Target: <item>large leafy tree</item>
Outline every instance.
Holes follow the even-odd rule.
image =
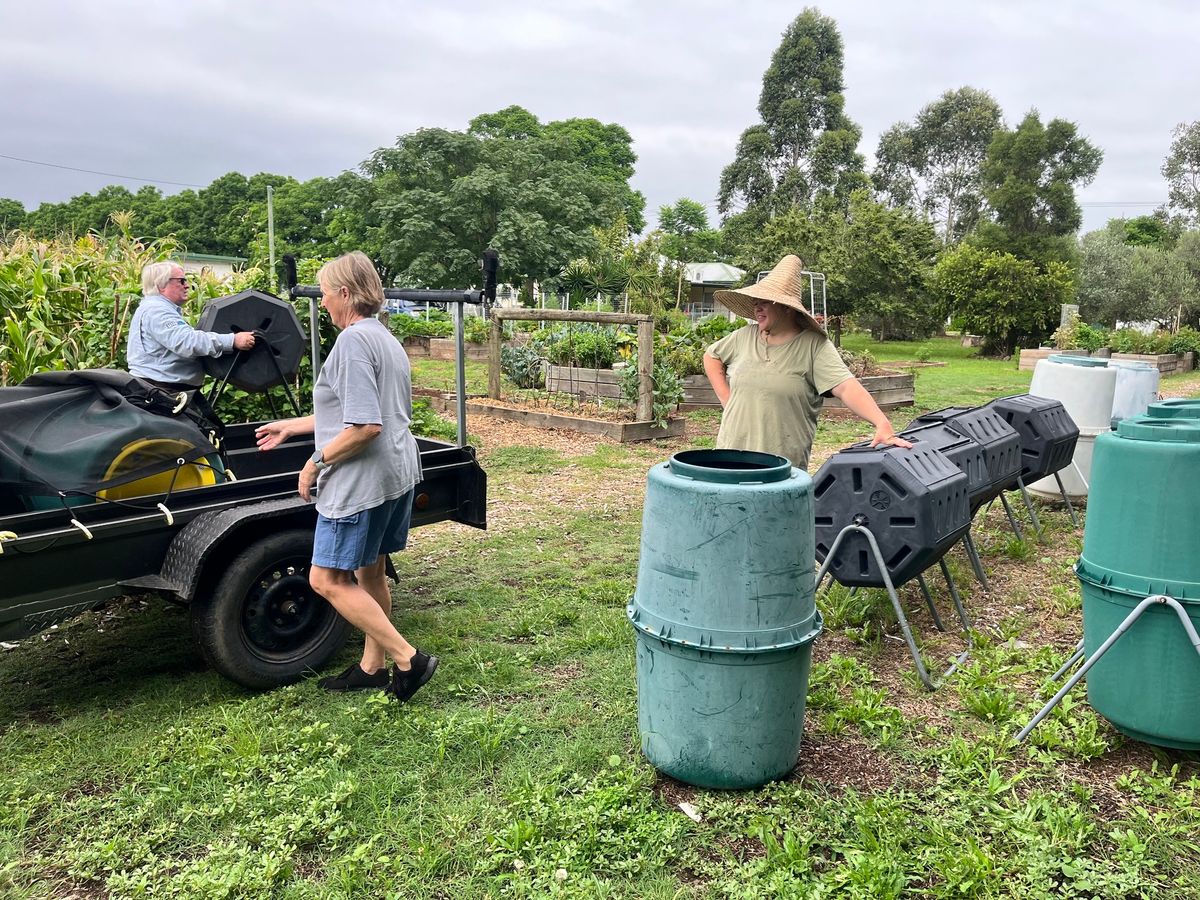
[[[1114,327],[1118,320],[1130,321],[1142,318],[1141,312],[1130,308],[1129,287],[1134,246],[1126,242],[1123,223],[1118,221],[1115,228],[1111,221],[1108,227],[1086,233],[1080,240],[1080,266],[1077,296],[1080,316],[1086,322]]]
[[[835,21],[808,7],[789,25],[764,74],[758,108],[761,122],[746,129],[739,140],[734,160],[722,171],[718,202],[722,216],[745,209],[762,209],[771,215],[796,205],[809,206],[822,197],[835,197],[845,206],[852,191],[866,184],[862,156],[856,151],[861,131],[844,113],[843,46]]]
[[[876,188],[894,205],[905,206],[922,214],[934,223],[946,244],[957,240],[972,230],[979,220],[982,209],[981,169],[994,135],[1001,123],[1001,108],[988,92],[969,87],[947,92],[920,111],[913,123],[901,122],[894,125],[881,136],[876,154],[877,165],[872,175]]]
[[[1167,179],[1169,190],[1169,206],[1179,212],[1187,223],[1200,226],[1200,120],[1189,124],[1180,123],[1173,132],[1170,149],[1161,169],[1162,176]]]
[[[769,268],[785,254],[795,253],[804,260],[807,269],[826,275],[828,310],[836,338],[841,316],[853,314],[880,338],[919,337],[929,334],[937,325],[940,312],[927,286],[939,243],[931,225],[907,209],[890,208],[872,199],[866,190],[856,192],[845,209],[829,198],[808,209],[795,205],[767,222],[747,253],[738,257],[738,264],[753,272]]]
[[[1058,320],[1060,307],[1074,295],[1074,282],[1071,269],[1065,262],[1052,260],[1040,265],[1032,260],[1019,258],[1012,254],[973,246],[964,243],[944,253],[935,266],[933,284],[946,313],[963,319],[965,329],[985,337],[984,352],[1011,355],[1017,347],[1040,340]]]
[[[978,245],[1039,263],[1051,260],[1068,261],[1074,256],[1074,236],[1082,221],[1081,210],[1075,198],[1075,189],[1092,181],[1102,161],[1103,153],[1079,134],[1075,123],[1055,119],[1044,125],[1036,111],[1031,111],[1015,130],[999,129],[993,139],[982,169],[982,183],[990,220],[980,224],[975,239]]]
[[[0,198],[0,237],[12,230],[24,227],[26,216],[26,210],[21,202],[7,198]]]
[[[363,213],[381,262],[402,284],[455,288],[478,282],[478,257],[489,245],[500,252],[503,277],[512,280],[538,279],[558,273],[569,260],[584,256],[594,245],[593,227],[607,226],[623,214],[628,187],[576,159],[568,142],[539,136],[516,139],[425,128],[399,138],[394,147],[377,150],[363,165],[363,174],[373,182],[369,208]]]

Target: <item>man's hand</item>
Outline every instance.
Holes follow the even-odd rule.
[[[258,427],[255,433],[259,450],[264,451],[273,449],[294,435],[290,422],[286,420],[263,424]]]
[[[255,344],[255,338],[253,332],[248,331],[236,332],[234,338],[234,348],[237,350],[246,351],[252,349]]]
[[[310,459],[302,469],[299,475],[298,484],[298,493],[305,502],[312,502],[312,490],[316,483],[319,474],[314,463]]]

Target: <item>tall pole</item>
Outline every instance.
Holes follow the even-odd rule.
[[[270,276],[273,281],[277,278],[275,256],[275,243],[273,213],[273,195],[274,191],[273,186],[267,185],[267,192],[268,237],[269,253]]]

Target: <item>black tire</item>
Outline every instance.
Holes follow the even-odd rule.
[[[191,603],[193,632],[207,662],[221,674],[250,689],[267,689],[294,682],[324,665],[345,643],[351,627],[330,604],[311,589],[308,581],[313,539],[311,530],[296,529],[277,533],[257,540],[232,559],[211,590]]]

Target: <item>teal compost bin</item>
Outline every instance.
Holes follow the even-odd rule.
[[[1200,399],[1194,398],[1172,398],[1150,403],[1146,414],[1154,418],[1173,418],[1200,419]]]
[[[1200,530],[1194,524],[1200,501],[1200,419],[1139,416],[1120,421],[1116,431],[1097,437],[1082,554],[1076,569],[1082,588],[1085,653],[1089,658],[1146,596],[1166,595],[1180,602],[1193,626],[1200,631]],[[1181,749],[1200,750],[1200,658],[1176,612],[1167,605],[1152,605],[1087,673],[1088,699],[1092,706],[1124,733],[1148,743]]]
[[[636,632],[639,721],[643,752],[656,768],[681,781],[707,788],[747,788],[784,776],[795,766],[801,743],[812,643],[822,629],[814,598],[815,558],[812,479],[780,456],[736,450],[700,450],[680,452],[650,471],[645,503],[637,588],[627,613]]]

